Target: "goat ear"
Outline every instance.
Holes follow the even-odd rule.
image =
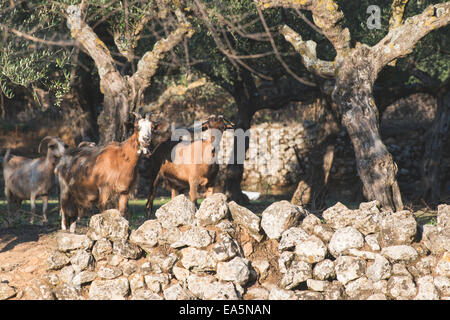
[[[41,153],[41,148],[43,144],[49,140],[53,139],[54,138],[50,136],[46,136],[44,139],[43,138],[39,144],[38,149],[38,153]]]

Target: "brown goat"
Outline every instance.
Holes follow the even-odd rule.
[[[156,150],[152,157],[155,157],[153,166],[150,170],[158,173],[155,179],[150,182],[150,190],[147,203],[147,218],[151,214],[153,206],[153,201],[156,194],[156,189],[161,181],[166,188],[170,188],[172,192],[172,198],[184,190],[189,189],[190,200],[195,204],[198,197],[198,187],[211,188],[217,174],[219,167],[215,161],[216,151],[215,144],[219,144],[223,131],[235,127],[230,123],[226,124],[226,120],[221,116],[210,116],[208,120],[202,124],[202,130],[208,129],[209,137],[205,140],[198,140],[191,142],[177,142],[169,141],[164,144],[160,145],[161,151]],[[169,158],[172,153],[172,159]],[[160,167],[159,171],[155,170]]]
[[[148,154],[150,151],[152,136],[155,132],[158,133],[166,128],[167,123],[156,124],[151,121],[148,115],[144,118],[136,114],[136,119],[134,123],[134,133],[125,141],[121,143],[113,142],[104,147],[86,146],[69,151],[61,161],[61,165],[58,169],[58,176],[60,180],[60,200],[62,217],[62,230],[69,228],[71,232],[75,232],[76,220],[80,210],[90,208],[96,204],[101,212],[106,209],[106,205],[113,197],[118,195],[119,199],[118,207],[122,216],[126,216],[128,198],[137,181],[137,164],[141,154]]]
[[[10,150],[7,151],[3,160],[3,170],[5,182],[5,194],[7,198],[8,206],[8,217],[11,221],[11,206],[13,201],[19,208],[23,200],[30,199],[31,205],[31,218],[30,223],[34,222],[36,211],[35,202],[37,197],[41,197],[43,201],[43,221],[47,222],[48,193],[55,184],[54,170],[59,160],[63,155],[66,150],[67,146],[60,138],[47,136],[40,143],[38,149],[39,154],[43,145],[47,142],[47,156],[35,159],[31,159],[19,156],[10,156]]]

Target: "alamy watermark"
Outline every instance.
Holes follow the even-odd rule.
[[[172,128],[171,141],[180,141],[171,151],[171,161],[176,164],[229,164],[227,163],[240,164],[247,163],[257,165],[269,164],[273,165],[280,161],[280,138],[282,135],[281,129],[272,128],[268,129],[262,128],[256,128],[245,130],[239,128],[235,129],[228,129],[224,131],[214,128],[209,128],[203,132],[200,122],[195,122],[193,133],[185,128]],[[246,142],[248,147],[246,152]]]
[[[381,29],[381,10],[379,6],[375,5],[371,5],[367,7],[366,13],[371,15],[367,18],[366,24],[369,29]]]

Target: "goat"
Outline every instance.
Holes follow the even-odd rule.
[[[205,140],[198,140],[190,142],[167,141],[159,146],[151,156],[150,172],[146,178],[150,177],[149,192],[147,203],[147,218],[149,218],[153,208],[153,201],[155,197],[157,187],[162,180],[165,187],[171,189],[173,198],[185,189],[189,188],[189,192],[190,200],[196,204],[198,196],[198,188],[199,186],[211,189],[219,168],[218,164],[214,162],[216,150],[215,145],[220,143],[222,133],[227,129],[235,128],[233,124],[221,116],[210,116],[208,120],[201,125],[203,130],[208,129],[209,138]],[[172,153],[173,159],[168,158]]]
[[[153,123],[148,115],[144,118],[135,113],[136,118],[134,122],[134,133],[125,141],[121,143],[113,142],[104,147],[86,146],[70,150],[62,160],[61,165],[58,169],[58,175],[60,179],[60,200],[62,219],[62,230],[69,228],[71,233],[75,231],[79,210],[84,210],[96,205],[100,211],[104,211],[108,202],[115,196],[119,196],[118,207],[122,216],[126,217],[128,198],[130,193],[134,188],[137,181],[137,165],[140,155],[150,153],[152,135],[167,129],[167,123]]]
[[[30,223],[33,224],[36,212],[35,202],[37,197],[41,197],[43,201],[43,222],[47,222],[48,193],[55,184],[54,170],[59,160],[63,155],[68,147],[60,138],[56,137],[46,136],[40,143],[38,147],[38,153],[40,153],[42,145],[47,142],[47,152],[46,156],[35,159],[31,159],[19,156],[10,155],[10,149],[7,150],[3,160],[3,171],[5,182],[5,193],[7,200],[8,219],[11,220],[11,206],[13,201],[19,208],[23,200],[30,199],[31,205],[31,218]]]

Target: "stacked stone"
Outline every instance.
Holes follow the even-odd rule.
[[[437,226],[425,226],[423,242],[412,243],[418,239],[417,225],[413,215],[409,211],[391,212],[381,212],[378,207],[378,202],[361,203],[358,210],[351,210],[339,203],[323,212],[322,220],[310,214],[299,223],[285,230],[281,235],[278,248],[280,252],[279,262],[280,270],[284,275],[278,286],[272,289],[270,297],[284,299],[378,299],[415,299],[422,300],[449,299],[450,277],[449,269],[450,265],[449,236],[450,206],[446,205],[439,206]]]
[[[275,186],[278,188],[288,187],[296,184],[304,173],[298,163],[295,153],[294,146],[300,153],[303,161],[302,166],[306,169],[310,168],[306,155],[309,149],[314,146],[317,138],[317,132],[316,123],[309,121],[305,121],[296,124],[286,125],[265,123],[254,126],[250,129],[250,142],[244,165],[243,183],[251,190],[258,191],[268,191],[263,189],[270,186]],[[233,134],[225,132],[220,146],[221,150],[218,155],[219,163],[225,166],[231,155],[233,144]]]
[[[450,205],[439,205],[436,226],[427,225],[421,229],[417,224],[413,214],[406,210],[394,213],[380,211],[378,202],[361,203],[358,209],[352,210],[339,203],[325,210],[320,217],[286,201],[275,202],[263,211],[261,217],[234,202],[227,203],[224,194],[214,194],[204,200],[198,210],[184,195],[179,195],[156,211],[156,219],[146,221],[137,229],[130,232],[127,220],[123,219],[117,210],[109,210],[92,217],[87,235],[80,235],[61,232],[56,235],[56,248],[47,259],[48,274],[32,281],[24,293],[25,299],[226,299],[330,299],[450,299]],[[12,295],[10,288],[0,287],[6,297]]]

